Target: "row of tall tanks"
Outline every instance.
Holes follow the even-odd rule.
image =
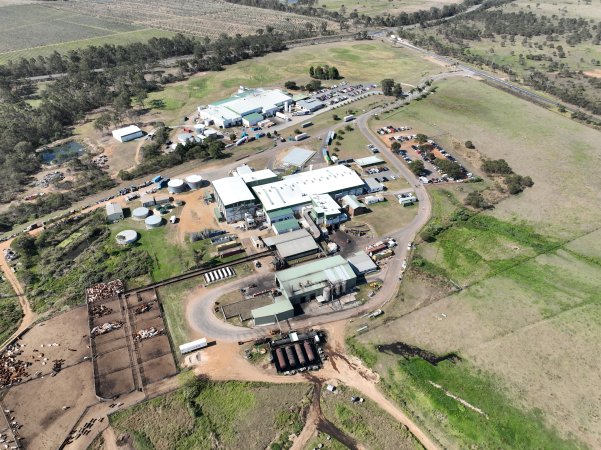
[[[172,194],[181,193],[187,190],[196,190],[201,188],[203,184],[203,178],[199,175],[193,175],[187,176],[184,180],[177,178],[170,179],[167,184],[168,192]]]

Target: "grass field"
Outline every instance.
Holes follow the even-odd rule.
[[[108,44],[126,44],[134,42],[144,42],[152,37],[171,36],[175,33],[148,27],[144,27],[116,20],[104,19],[68,11],[55,9],[41,4],[33,5],[12,5],[0,7],[0,64],[21,58],[34,58],[38,56],[48,56],[54,52],[64,53],[70,50],[86,46]]]
[[[358,216],[352,221],[355,223],[366,223],[374,229],[377,235],[382,236],[394,231],[402,228],[406,225],[415,217],[417,206],[405,207],[399,204],[395,197],[389,196],[387,201],[369,205],[370,212],[366,214]]]
[[[324,64],[335,65],[348,82],[373,82],[378,83],[384,78],[391,76],[398,80],[414,84],[423,77],[440,72],[442,68],[424,60],[410,52],[399,48],[393,48],[386,44],[376,41],[368,43],[339,43],[314,46],[310,48],[300,47],[278,53],[268,55],[259,59],[241,62],[229,67],[226,71],[214,73],[200,74],[185,82],[170,85],[162,91],[150,94],[147,103],[156,98],[164,101],[166,106],[161,115],[167,120],[181,120],[182,114],[188,115],[199,106],[229,96],[234,93],[239,85],[254,87],[283,86],[284,81],[293,80],[300,84],[305,84],[310,80],[308,72],[310,66]]]
[[[341,385],[333,394],[325,389],[322,390],[321,405],[324,416],[342,430],[367,447],[385,450],[417,449],[422,448],[408,430],[370,400],[366,399],[364,403],[354,404],[349,400],[353,396],[361,397],[360,393],[351,388]]]
[[[347,14],[355,11],[359,14],[363,14],[371,16],[386,14],[397,14],[401,12],[411,12],[419,10],[426,10],[432,7],[441,7],[447,4],[459,3],[459,0],[427,0],[423,1],[415,0],[353,0],[349,1],[345,0],[318,0],[318,5],[329,10],[340,11],[341,5],[345,7]]]
[[[301,432],[304,422],[302,412],[308,404],[312,388],[307,384],[277,384],[233,382],[203,382],[201,387],[185,387],[181,390],[149,401],[110,416],[110,423],[119,432],[129,432],[133,438],[135,448],[139,450],[206,449],[217,448],[230,449],[253,448],[289,448],[288,435]]]
[[[165,317],[169,332],[174,344],[175,348],[179,348],[180,345],[189,341],[189,333],[185,315],[184,300],[194,289],[198,287],[199,279],[190,279],[184,281],[172,284],[159,288],[158,293],[165,312]]]
[[[22,311],[17,297],[8,281],[2,280],[0,283],[0,343],[8,339],[17,328],[22,317]]]
[[[416,253],[418,266],[407,273],[398,297],[386,310],[387,320],[356,339],[370,352],[375,354],[373,345],[400,341],[441,354],[457,351],[464,361],[455,365],[446,362],[434,368],[422,362],[379,354],[375,366],[385,377],[391,391],[428,425],[445,445],[466,447],[476,442],[485,448],[551,448],[600,447],[601,433],[594,411],[601,409],[601,403],[593,388],[599,383],[601,344],[593,336],[600,333],[601,299],[598,294],[601,283],[601,253],[598,209],[590,207],[601,200],[598,190],[588,180],[599,179],[601,169],[596,164],[599,133],[556,114],[472,80],[454,80],[441,83],[439,90],[425,101],[416,102],[384,119],[392,124],[408,125],[434,138],[459,158],[473,158],[461,143],[472,139],[481,155],[491,158],[505,158],[517,173],[533,176],[535,186],[498,204],[493,210],[465,220],[452,220],[469,188],[483,188],[471,185],[437,188],[433,193],[434,223],[450,226],[431,244],[419,243]],[[457,404],[426,381],[437,381],[452,393],[483,409],[491,418],[482,425],[478,414]],[[467,288],[453,295],[449,278]]]

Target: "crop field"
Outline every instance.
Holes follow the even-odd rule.
[[[476,442],[491,448],[523,446],[534,448],[598,448],[601,444],[601,430],[596,413],[601,407],[595,388],[601,381],[598,369],[601,364],[601,344],[593,337],[601,332],[601,303],[598,293],[601,286],[599,211],[589,206],[599,204],[601,194],[587,181],[601,177],[601,168],[594,164],[599,132],[473,80],[456,80],[440,83],[439,90],[424,101],[416,102],[384,118],[388,123],[417,127],[461,158],[470,156],[461,143],[471,139],[482,156],[505,159],[517,173],[532,176],[536,185],[526,192],[503,201],[492,210],[460,221],[455,214],[471,185],[437,188],[433,193],[434,222],[446,227],[433,243],[418,243],[413,268],[404,279],[397,300],[386,310],[388,320],[357,338],[380,372],[387,373],[386,384],[391,392],[435,431],[436,437],[447,436],[464,447]],[[455,351],[462,359],[461,363],[444,362],[435,367],[406,353],[406,360],[378,353],[373,345],[389,344],[398,341],[442,355]],[[427,382],[431,380],[489,415],[484,426],[479,414],[454,400]],[[454,295],[451,281],[465,288]]]
[[[181,120],[181,114],[188,114],[199,106],[232,95],[240,85],[255,87],[282,86],[285,81],[293,80],[300,84],[305,84],[310,80],[308,70],[311,65],[315,66],[327,64],[336,66],[347,82],[372,82],[379,83],[383,78],[392,77],[400,81],[414,84],[424,77],[439,73],[444,69],[421,58],[417,55],[407,50],[392,47],[381,42],[359,43],[347,43],[324,44],[310,47],[298,47],[280,53],[267,55],[257,59],[244,61],[228,67],[226,71],[198,75],[185,82],[173,84],[166,87],[163,91],[151,93],[147,101],[147,106],[154,99],[163,101],[166,106],[160,111],[165,120]],[[361,102],[368,102],[369,98],[350,105],[349,108],[358,108]],[[325,114],[331,119],[331,113]],[[344,111],[344,107],[336,111]]]
[[[310,21],[317,30],[322,22],[327,22],[327,29],[338,30],[337,24],[320,19],[270,10],[231,4],[221,0],[194,0],[176,3],[163,2],[159,0],[140,1],[132,0],[77,0],[58,4],[56,7],[79,13],[132,23],[140,24],[146,27],[155,28],[176,32],[211,37],[217,37],[223,33],[231,35],[239,34],[246,35],[255,33],[257,29],[270,26],[279,31],[292,31],[306,28],[306,23]]]
[[[307,384],[273,384],[233,382],[197,382],[197,386],[187,386],[181,390],[149,401],[112,415],[109,421],[118,433],[127,432],[132,436],[134,447],[138,449],[168,450],[175,448],[193,448],[198,449],[221,448],[233,449],[244,448],[287,448],[288,436],[293,433],[299,433],[304,425],[303,411],[308,405],[312,387]]]
[[[55,51],[63,53],[84,46],[108,44],[123,44],[146,41],[152,37],[161,36],[171,36],[172,32],[145,27],[131,23],[126,23],[118,19],[114,20],[90,16],[67,10],[60,10],[44,5],[37,4],[33,5],[18,5],[0,6],[0,63],[4,63],[10,60],[17,60],[22,57],[29,58],[40,56],[48,56]]]
[[[364,14],[370,16],[386,14],[397,14],[403,12],[411,12],[421,10],[426,10],[435,7],[439,8],[447,4],[459,3],[461,0],[426,0],[422,1],[418,0],[354,0],[349,1],[343,0],[318,0],[318,5],[327,9],[339,11],[344,4],[347,14],[355,11],[360,15]]]

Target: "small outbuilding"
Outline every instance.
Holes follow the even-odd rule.
[[[156,204],[155,199],[152,195],[146,194],[145,194],[141,196],[141,202],[142,206],[147,208],[155,205]]]
[[[347,195],[341,198],[342,207],[346,209],[350,216],[356,216],[367,212],[367,207],[360,201],[358,199],[355,195]]]
[[[297,230],[301,228],[297,219],[291,219],[285,220],[278,222],[272,224],[272,228],[277,235],[290,232]]]
[[[370,193],[380,192],[384,190],[384,185],[373,178],[367,178],[363,181],[365,182],[367,192]]]
[[[270,325],[280,321],[286,320],[294,317],[294,308],[290,301],[281,297],[272,304],[251,310],[251,314],[254,320],[255,326],[259,326]]]
[[[363,275],[370,272],[377,271],[378,267],[365,251],[359,251],[347,259],[349,264],[357,275]]]
[[[123,211],[120,205],[115,203],[108,203],[106,206],[107,223],[114,223],[123,220],[124,216]]]
[[[140,128],[134,125],[131,125],[126,127],[118,129],[112,131],[112,136],[120,142],[127,142],[139,138],[143,136],[143,132]]]

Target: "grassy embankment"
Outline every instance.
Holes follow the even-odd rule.
[[[5,342],[17,328],[22,317],[22,311],[20,307],[18,298],[16,296],[14,291],[8,281],[4,279],[0,283],[0,343]]]
[[[534,177],[534,187],[497,205],[494,209],[474,216],[457,214],[471,185],[440,186],[431,191],[434,209],[432,224],[443,226],[434,243],[419,243],[411,270],[406,274],[397,299],[387,307],[385,318],[373,323],[368,332],[352,340],[353,348],[384,376],[388,392],[423,422],[444,445],[470,446],[476,443],[487,448],[563,448],[598,447],[601,436],[588,412],[601,407],[593,392],[598,370],[600,345],[594,337],[600,330],[601,250],[598,227],[600,212],[589,205],[599,203],[601,195],[579,176],[586,172],[590,178],[601,176],[600,167],[589,164],[595,153],[599,136],[598,132],[474,81],[455,80],[441,83],[438,92],[427,99],[404,108],[383,119],[394,124],[413,126],[415,132],[427,133],[461,159],[470,158],[475,164],[479,159],[460,144],[471,139],[482,156],[506,159],[516,172]],[[463,361],[433,366],[419,359],[378,353],[375,346],[400,341],[440,354],[457,351]],[[432,381],[485,412],[489,419],[454,400],[428,382]],[[453,282],[465,289],[454,293]]]
[[[312,388],[306,384],[267,384],[230,381],[226,382],[198,382],[200,387],[186,386],[181,390],[149,401],[110,416],[110,423],[119,433],[128,432],[132,437],[136,448],[160,450],[182,449],[239,448],[289,448],[291,443],[288,439],[289,434],[299,434],[304,424],[302,411],[308,404]]]

